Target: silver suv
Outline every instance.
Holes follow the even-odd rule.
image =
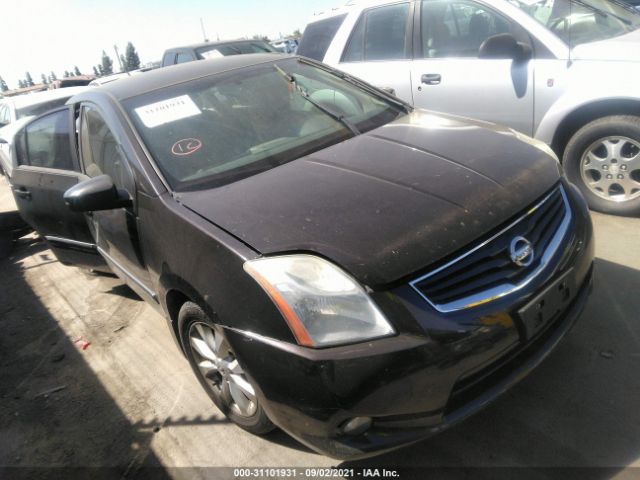
[[[387,90],[418,107],[481,119],[510,127],[549,144],[562,160],[568,177],[578,185],[594,210],[623,215],[640,215],[640,14],[624,3],[610,0],[410,0],[391,2],[387,0],[351,4],[316,16],[306,28],[297,54],[317,59]]]

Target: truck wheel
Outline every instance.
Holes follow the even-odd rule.
[[[180,310],[178,319],[181,342],[189,362],[200,383],[216,405],[230,420],[251,433],[260,435],[272,431],[275,427],[269,419],[260,404],[254,388],[227,341],[222,327],[213,323],[199,306],[191,302],[186,302]]]
[[[610,214],[630,216],[640,214],[640,117],[619,115],[600,118],[587,124],[575,133],[568,143],[563,156],[563,163],[568,179],[580,189],[592,210]]]

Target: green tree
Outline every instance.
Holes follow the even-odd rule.
[[[82,75],[78,67],[79,66],[74,66],[74,72],[75,76],[79,76]]]
[[[271,41],[270,40],[269,37],[264,35],[260,35],[256,34],[257,35],[253,35],[252,39],[255,40],[261,40],[267,42]]]
[[[292,37],[297,38],[298,38],[302,37],[302,33],[301,33],[300,29],[296,29],[292,34]]]
[[[23,88],[25,88],[25,84],[23,80],[21,79],[19,79],[18,82],[18,87],[22,89]]]
[[[9,89],[5,81],[1,76],[0,78],[0,91],[4,92],[8,90],[10,90]]]
[[[137,52],[135,48],[131,42],[128,42],[125,51],[125,60],[123,63],[127,71],[136,70],[140,68],[140,60]]]
[[[99,76],[101,76],[105,75],[105,74],[102,64],[99,64],[98,66]]]
[[[104,50],[102,52],[101,64],[102,70],[102,74],[104,75],[108,75],[113,74],[113,63],[112,59],[108,56]]]
[[[49,77],[51,82],[52,81],[56,81],[57,79],[57,74],[56,76],[55,72],[51,71]]]
[[[45,74],[41,74],[41,83],[46,85],[47,84],[48,84],[47,78],[46,78]]]
[[[26,87],[29,87],[34,86],[34,83],[32,78],[29,72],[26,72],[25,77],[25,81],[24,83]]]
[[[100,76],[100,74],[97,67],[95,66],[93,66],[93,72],[96,77]]]
[[[123,72],[128,71],[126,60],[123,54],[120,54],[120,58],[121,70]]]

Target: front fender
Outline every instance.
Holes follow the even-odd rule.
[[[542,118],[535,132],[534,137],[550,145],[554,140],[556,133],[565,120],[582,110],[588,109],[596,115],[593,119],[599,116],[618,114],[628,114],[630,109],[635,108],[640,115],[640,91],[637,86],[640,82],[640,69],[630,67],[629,62],[608,62],[596,61],[575,61],[570,68],[566,91],[549,109]]]

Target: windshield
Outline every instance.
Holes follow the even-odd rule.
[[[508,0],[549,29],[571,47],[581,44],[602,40],[622,35],[640,27],[640,14],[631,8],[621,4],[607,0]]]
[[[278,52],[271,45],[261,41],[257,41],[253,42],[246,42],[214,45],[206,47],[202,47],[195,50],[199,59],[204,59],[223,56],[228,56],[241,54],[262,53],[273,53]]]
[[[151,154],[173,189],[178,191],[200,189],[226,184],[277,166],[390,122],[406,111],[404,106],[320,68],[297,59],[288,59],[253,66],[183,83],[127,100],[124,105]]]

